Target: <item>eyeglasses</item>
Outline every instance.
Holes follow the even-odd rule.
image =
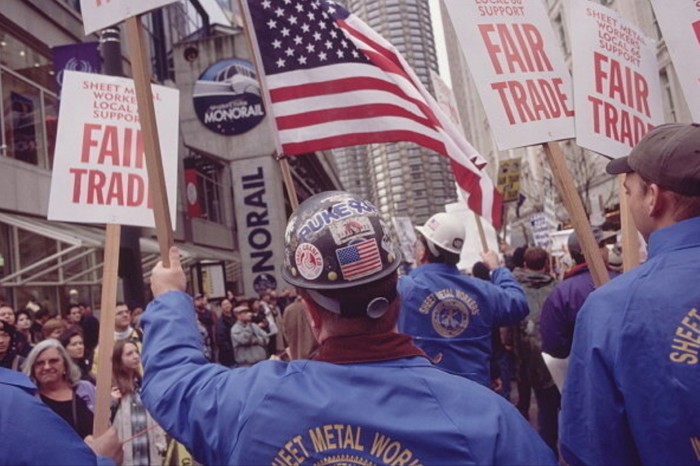
[[[120,310],[116,311],[115,315],[119,316],[120,315],[130,314],[130,311],[128,310]]]
[[[38,360],[34,363],[33,367],[36,368],[40,368],[44,367],[47,363],[51,366],[53,366],[57,365],[61,362],[62,358],[48,358],[50,359],[42,360]]]

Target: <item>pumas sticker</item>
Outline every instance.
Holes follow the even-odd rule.
[[[357,217],[335,223],[330,224],[330,230],[333,238],[336,244],[340,245],[345,243],[352,238],[362,235],[370,234],[374,234],[374,229],[369,218],[365,217]]]
[[[323,270],[324,261],[320,252],[313,244],[307,243],[302,243],[297,248],[295,252],[295,260],[298,271],[302,277],[308,280],[313,280],[319,277]]]

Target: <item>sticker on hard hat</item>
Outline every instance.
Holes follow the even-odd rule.
[[[453,241],[452,247],[456,249],[461,249],[463,245],[463,239],[459,238],[455,238]]]
[[[318,248],[312,244],[308,243],[302,243],[297,248],[295,252],[295,260],[297,269],[302,277],[308,280],[313,280],[319,277],[323,269],[324,262],[321,254]]]
[[[336,254],[343,278],[348,281],[355,280],[373,274],[382,270],[382,262],[380,252],[376,239],[371,238],[366,240],[352,244],[346,247],[337,249]]]
[[[335,204],[321,211],[316,213],[306,221],[298,230],[298,237],[303,241],[308,241],[327,226],[346,218],[356,215],[361,214],[369,215],[378,212],[374,206],[367,202],[356,200],[348,200],[350,201]]]
[[[369,218],[365,217],[357,217],[333,223],[329,226],[333,239],[337,245],[345,244],[351,239],[358,236],[369,234],[374,234],[374,229]]]

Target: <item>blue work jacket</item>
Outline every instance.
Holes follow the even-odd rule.
[[[145,332],[143,361],[145,373],[142,395],[144,403],[159,424],[188,448],[197,460],[207,464],[269,464],[277,466],[304,464],[459,464],[557,464],[551,451],[512,406],[492,392],[466,379],[448,374],[434,367],[424,357],[409,357],[379,362],[338,364],[318,361],[300,360],[292,362],[264,361],[251,367],[231,369],[208,362],[203,356],[189,296],[180,292],[167,292],[150,303],[142,319]]]
[[[700,347],[700,216],[656,231],[650,236],[648,261],[611,281],[589,295],[577,317],[571,354],[563,394],[560,438],[562,454],[569,464],[697,464],[700,459],[700,368],[698,363]]]
[[[485,386],[490,386],[489,362],[491,354],[491,334],[493,328],[515,325],[528,315],[529,309],[526,297],[522,288],[511,272],[505,268],[496,268],[491,275],[491,282],[460,274],[456,267],[439,263],[428,263],[418,267],[405,276],[400,277],[398,288],[401,299],[401,308],[399,320],[399,330],[413,337],[416,344],[443,369],[475,381]]]
[[[25,374],[0,367],[0,465],[72,465],[76,466],[91,465],[114,465],[111,460],[97,456],[77,434],[71,426],[36,396],[36,387]]]

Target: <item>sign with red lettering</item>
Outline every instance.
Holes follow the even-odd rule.
[[[643,35],[639,29],[615,11],[586,0],[573,0],[571,6],[571,27],[575,107],[576,111],[576,132],[578,145],[613,158],[625,156],[650,129],[663,122],[663,111],[656,53],[656,43]]]
[[[658,0],[651,0],[658,23],[672,59],[676,73],[687,102],[693,121],[700,122],[700,60],[696,57],[700,57],[700,0],[684,0],[674,1],[671,7],[668,1]]]
[[[155,227],[146,165],[143,139],[133,81],[129,79],[70,71],[66,71],[64,78],[55,154],[48,212],[49,220],[95,223],[108,223],[149,227]],[[171,218],[175,218],[178,162],[179,91],[161,86],[152,86],[167,195]]]
[[[177,0],[80,0],[81,10],[86,35],[119,23],[127,18],[141,14],[164,6],[168,4],[177,2]]]
[[[456,100],[453,91],[440,75],[431,69],[430,73],[436,100],[438,104],[443,111],[449,118],[452,123],[464,133],[463,129],[461,125],[461,121],[457,106]]]
[[[573,103],[571,96],[571,80],[559,44],[552,30],[547,13],[541,0],[445,0],[445,4],[485,109],[499,149],[503,150],[574,137]]]

